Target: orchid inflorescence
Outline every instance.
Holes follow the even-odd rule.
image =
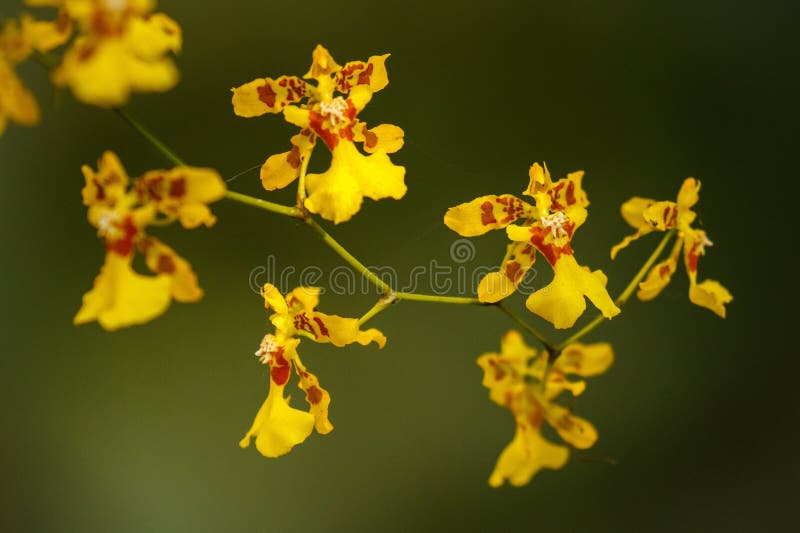
[[[561,398],[583,394],[587,378],[607,371],[615,357],[610,343],[581,344],[580,339],[617,314],[634,292],[642,302],[653,299],[666,287],[677,269],[681,251],[689,280],[689,300],[724,318],[731,294],[716,280],[697,281],[699,259],[712,244],[705,231],[694,226],[700,182],[687,177],[673,202],[634,197],[622,205],[622,217],[636,231],[611,249],[611,259],[636,240],[656,231],[664,236],[639,272],[616,299],[608,295],[606,274],[580,264],[572,244],[573,235],[587,221],[589,201],[580,170],[554,180],[545,164],[533,163],[520,196],[507,193],[486,195],[447,209],[443,224],[463,237],[475,237],[493,230],[505,230],[510,242],[497,270],[484,275],[474,296],[440,296],[397,291],[366,268],[320,225],[314,215],[337,224],[352,220],[365,200],[402,199],[406,193],[405,170],[389,158],[403,146],[404,130],[390,123],[370,127],[358,117],[374,95],[388,85],[387,54],[339,65],[321,44],[313,50],[311,66],[305,74],[258,78],[232,89],[233,113],[244,118],[277,113],[300,130],[289,139],[289,150],[267,156],[260,170],[260,181],[267,192],[297,184],[297,205],[284,205],[230,191],[216,170],[187,165],[123,108],[133,93],[167,91],[177,83],[179,74],[172,57],[182,46],[181,27],[167,15],[156,12],[153,0],[27,0],[28,6],[57,8],[56,17],[40,21],[28,13],[4,23],[0,37],[0,135],[9,123],[34,126],[42,117],[36,100],[14,71],[18,64],[32,57],[49,69],[53,85],[70,89],[78,101],[115,110],[173,164],[173,168],[149,171],[132,181],[114,152],[103,153],[96,168],[84,166],[82,196],[88,219],[105,245],[105,261],[74,319],[75,325],[95,321],[107,331],[144,323],[164,314],[171,301],[196,302],[204,295],[190,263],[146,230],[176,223],[187,229],[215,224],[209,204],[224,198],[304,221],[322,240],[381,291],[379,301],[360,318],[347,318],[318,312],[320,288],[298,287],[284,295],[270,282],[260,289],[271,325],[254,354],[268,369],[269,393],[240,444],[245,449],[254,438],[257,450],[266,457],[283,456],[315,430],[322,435],[334,430],[328,414],[332,397],[303,363],[298,352],[303,340],[343,347],[354,343],[384,347],[388,340],[378,329],[361,327],[396,301],[408,300],[499,307],[543,347],[531,348],[519,331],[511,329],[500,339],[500,352],[487,352],[477,358],[490,399],[512,413],[517,429],[512,441],[502,452],[489,479],[490,486],[527,484],[540,469],[562,469],[572,450],[593,447],[599,435],[591,423],[575,415]],[[562,343],[553,343],[503,302],[515,292],[540,256],[553,268],[552,282],[527,296],[526,309],[559,329],[571,329],[586,310],[587,298],[600,315]],[[322,173],[308,173],[308,162],[319,141],[331,153],[330,166]],[[293,374],[309,408],[293,408],[284,390]],[[138,251],[151,274],[138,273],[132,263]],[[564,443],[551,442],[541,432],[547,424]],[[673,239],[672,251],[660,258]]]

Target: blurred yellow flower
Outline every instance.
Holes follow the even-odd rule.
[[[25,126],[35,126],[40,120],[40,109],[34,96],[22,83],[14,71],[15,66],[25,60],[35,51],[44,52],[63,43],[69,37],[70,27],[69,20],[62,18],[54,22],[37,21],[28,15],[23,15],[19,21],[13,20],[6,21],[0,31],[0,136],[4,131],[8,121]]]
[[[574,233],[586,220],[589,201],[582,187],[583,171],[570,173],[566,178],[553,182],[547,169],[536,163],[530,168],[528,188],[522,193],[535,199],[535,206],[511,194],[483,196],[449,209],[445,215],[444,222],[448,227],[463,236],[477,236],[492,230],[505,228],[510,239],[515,242],[499,272],[488,273],[481,281],[478,288],[478,297],[483,302],[493,303],[499,301],[513,293],[535,261],[537,251],[542,254],[555,271],[551,284],[529,295],[526,304],[528,309],[549,321],[557,328],[570,328],[586,309],[585,296],[609,319],[621,312],[606,291],[606,278],[602,271],[592,271],[577,264],[571,244]],[[519,220],[522,225],[512,225]]]
[[[261,168],[261,181],[266,190],[284,188],[299,176],[302,164],[309,156],[319,137],[332,153],[330,168],[321,174],[309,174],[306,179],[307,197],[304,204],[308,210],[336,223],[347,221],[359,210],[365,196],[375,200],[391,197],[398,200],[406,194],[405,169],[392,163],[387,154],[397,152],[403,146],[403,130],[394,125],[383,124],[371,129],[356,117],[376,93],[388,84],[385,62],[389,54],[370,57],[367,62],[358,61],[348,62],[343,67],[337,64],[325,48],[318,44],[312,55],[312,64],[304,79],[294,76],[281,76],[277,78],[260,78],[233,89],[232,103],[236,114],[243,117],[252,117],[270,113],[282,113],[287,121],[301,128],[301,132],[291,138],[292,150],[269,157]],[[361,154],[355,145],[359,141],[368,155]],[[316,86],[306,80],[316,80]]]
[[[172,299],[182,302],[193,302],[199,300],[203,294],[189,263],[168,246],[144,231],[147,226],[155,222],[162,224],[179,218],[185,227],[194,227],[200,223],[196,217],[190,216],[191,225],[185,223],[182,209],[195,210],[200,198],[207,204],[224,196],[225,184],[214,170],[189,167],[178,167],[169,171],[153,171],[144,177],[163,176],[168,186],[162,189],[142,178],[131,188],[129,178],[117,156],[112,152],[104,152],[96,171],[85,165],[82,170],[85,178],[85,185],[82,191],[83,203],[88,207],[88,219],[105,243],[106,253],[105,262],[90,291],[83,296],[83,304],[73,320],[76,325],[96,320],[104,329],[112,330],[149,321],[163,313]],[[144,254],[146,266],[156,275],[146,276],[136,273],[132,266],[136,249]]]
[[[386,337],[375,328],[361,331],[357,319],[324,314],[315,310],[318,304],[320,288],[298,287],[284,298],[276,287],[268,283],[263,288],[266,309],[275,311],[269,318],[275,329],[275,333],[266,335],[255,354],[262,362],[270,366],[270,380],[268,396],[257,414],[251,427],[240,442],[242,448],[248,447],[252,438],[256,439],[256,449],[266,457],[277,457],[285,454],[308,437],[314,428],[322,435],[334,430],[328,416],[331,395],[320,386],[317,377],[304,366],[297,352],[297,347],[300,342],[299,335],[321,343],[331,343],[339,347],[356,342],[363,345],[374,342],[381,348],[386,344]],[[299,388],[304,392],[309,408],[308,412],[292,408],[283,392],[293,367],[297,375]]]
[[[551,443],[542,436],[541,429],[545,420],[563,440],[578,449],[588,449],[597,441],[597,431],[588,421],[572,415],[569,409],[554,402],[565,389],[575,396],[582,394],[586,386],[584,381],[570,381],[567,376],[572,375],[588,377],[605,372],[612,363],[614,356],[610,345],[604,343],[589,345],[576,343],[566,347],[552,365],[548,368],[548,352],[538,353],[525,343],[520,333],[512,329],[502,339],[500,353],[486,353],[476,360],[484,372],[483,385],[489,389],[490,399],[499,405],[508,408],[515,417],[516,433],[510,444],[503,450],[489,479],[491,487],[500,487],[506,480],[515,487],[527,484],[537,472],[544,468],[559,469],[565,465],[569,456],[568,446]]]
[[[132,92],[161,92],[171,89],[179,81],[179,73],[167,53],[180,51],[182,44],[182,34],[180,26],[164,13],[152,13],[156,2],[149,0],[28,0],[29,5],[40,7],[56,7],[78,26],[79,34],[65,53],[61,64],[53,71],[52,78],[56,85],[70,87],[77,98],[85,103],[106,107],[123,106]]]
[[[657,201],[647,198],[635,197],[626,202],[621,209],[622,217],[637,231],[612,248],[611,253],[612,259],[632,242],[649,233],[656,231],[662,232],[674,229],[678,230],[678,238],[668,258],[655,265],[649,272],[647,277],[639,286],[638,297],[645,301],[655,298],[669,283],[677,267],[679,254],[683,250],[684,262],[690,281],[689,299],[692,303],[711,310],[723,319],[726,314],[725,305],[733,300],[731,293],[717,281],[709,279],[697,284],[697,275],[699,259],[713,243],[709,239],[706,232],[692,227],[697,215],[692,209],[699,200],[700,181],[688,177],[683,183],[676,201]]]

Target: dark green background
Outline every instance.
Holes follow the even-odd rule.
[[[278,117],[243,119],[232,115],[229,88],[261,76],[306,72],[313,46],[323,42],[340,62],[390,51],[390,85],[375,97],[362,116],[371,123],[390,122],[404,127],[407,143],[393,159],[407,167],[408,195],[401,201],[368,202],[352,221],[331,231],[367,264],[393,265],[403,273],[434,258],[447,263],[454,236],[440,221],[446,208],[481,194],[521,191],[531,162],[545,160],[556,176],[584,168],[592,208],[574,243],[581,262],[608,272],[612,293],[620,290],[657,242],[653,236],[610,263],[608,248],[629,231],[618,214],[619,205],[633,194],[672,199],[686,175],[702,179],[701,222],[716,245],[701,262],[701,276],[721,280],[736,296],[725,321],[689,303],[682,269],[662,296],[647,305],[633,301],[622,315],[589,337],[613,342],[618,359],[608,374],[594,379],[575,407],[598,427],[601,438],[591,454],[614,457],[617,466],[576,461],[560,472],[543,471],[528,488],[491,490],[485,483],[498,455],[514,433],[511,415],[488,401],[475,357],[496,348],[511,322],[494,310],[403,302],[373,321],[390,337],[386,349],[304,346],[304,360],[332,393],[333,434],[313,437],[282,459],[272,461],[236,447],[266,393],[264,370],[252,354],[269,327],[260,301],[248,288],[248,273],[275,253],[279,266],[318,265],[328,271],[343,262],[294,221],[225,201],[213,206],[220,220],[211,230],[157,232],[191,261],[207,293],[201,304],[174,305],[165,316],[145,326],[108,334],[94,324],[75,328],[71,321],[104,256],[80,202],[81,164],[94,162],[105,148],[117,151],[133,176],[166,163],[113,113],[77,104],[67,92],[52,93],[42,69],[32,63],[21,70],[44,104],[44,123],[34,130],[11,127],[0,140],[3,329],[0,362],[0,531],[442,530],[757,531],[785,529],[798,497],[796,358],[795,261],[785,256],[797,240],[781,234],[796,206],[786,187],[796,179],[796,15],[771,2],[310,2],[161,1],[161,8],[184,25],[183,82],[171,93],[135,97],[130,109],[192,164],[213,166],[228,177],[285,148],[293,129]],[[325,296],[322,310],[356,317],[371,305],[373,296]],[[479,255],[469,266],[496,264],[504,242],[501,232],[476,240]],[[266,195],[253,172],[231,183],[233,189],[290,203],[290,191]],[[1,1],[0,15],[16,15],[17,2]]]

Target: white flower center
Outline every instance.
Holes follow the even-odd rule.
[[[127,0],[105,0],[104,2],[107,9],[113,11],[122,12],[127,6]]]
[[[117,239],[123,236],[123,231],[118,227],[119,215],[116,211],[108,210],[100,214],[98,221],[98,236],[104,238],[110,239],[112,240]]]
[[[258,357],[262,364],[268,364],[270,361],[273,354],[278,351],[279,345],[275,336],[271,334],[267,334],[263,338],[259,347],[255,354]]]
[[[700,255],[704,255],[706,251],[706,247],[710,247],[714,245],[714,244],[708,237],[706,233],[702,233],[702,239],[698,247],[698,252]]]
[[[568,233],[564,226],[569,220],[567,216],[561,210],[541,218],[540,222],[543,227],[550,230],[553,239],[556,239],[564,237],[568,237]]]
[[[339,123],[343,123],[348,120],[345,114],[348,110],[348,106],[347,102],[343,97],[339,96],[328,102],[320,102],[320,110],[323,116],[329,118],[332,127],[336,127]]]

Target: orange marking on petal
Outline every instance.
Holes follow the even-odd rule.
[[[494,207],[491,202],[487,201],[481,205],[481,221],[483,225],[489,225],[497,222],[494,216],[493,211]]]
[[[323,336],[328,337],[329,333],[327,328],[321,318],[315,316],[313,319],[317,324],[320,330],[320,332]]]
[[[259,99],[263,102],[270,108],[274,108],[276,100],[277,94],[272,88],[269,83],[264,83],[266,84],[257,89],[259,95]]]
[[[544,243],[545,239],[551,234],[550,229],[533,226],[529,229],[532,235],[531,242],[545,257],[550,264],[553,266],[562,255],[571,255],[574,253],[568,240],[563,246],[558,246],[552,243]],[[574,228],[574,223],[570,229],[565,224],[565,228],[570,235]]]
[[[505,269],[505,276],[509,279],[515,284],[517,283],[522,274],[520,262],[519,264],[517,261],[511,261],[506,264]]]
[[[174,180],[170,183],[169,196],[176,198],[183,197],[186,193],[186,179],[182,177]]]
[[[166,254],[161,254],[158,258],[156,269],[157,273],[171,274],[175,272],[176,268],[175,262],[171,256]]]
[[[284,385],[289,379],[291,367],[289,361],[284,356],[284,346],[279,346],[276,352],[273,353],[269,361],[270,367],[270,373],[272,381],[277,385]]]
[[[321,402],[323,398],[323,394],[321,390],[316,386],[310,386],[306,393],[306,399],[310,404],[315,405]]]

